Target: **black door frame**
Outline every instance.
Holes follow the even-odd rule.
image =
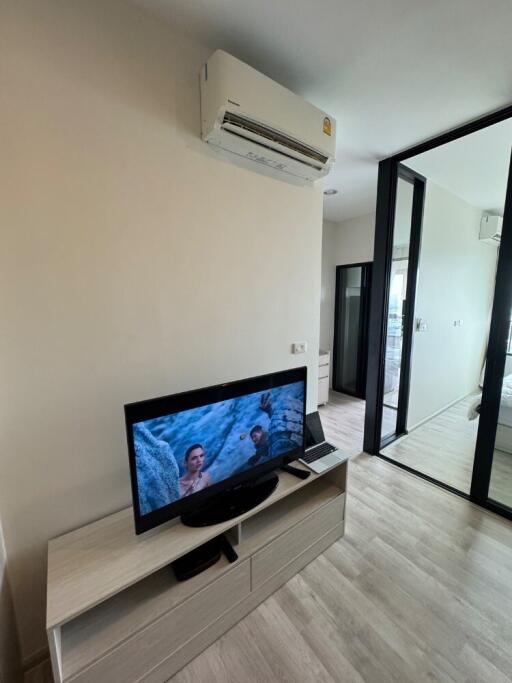
[[[365,398],[367,370],[369,300],[371,289],[373,262],[368,262],[336,265],[334,330],[333,349],[333,367],[332,384],[335,391],[363,399]],[[339,317],[340,278],[343,270],[361,267],[362,280],[361,285],[361,308],[360,312],[358,338],[363,342],[363,349],[358,355],[358,363],[356,385],[356,391],[351,391],[345,388],[337,388],[337,385],[341,387],[337,382],[337,367],[339,340],[338,333]]]
[[[399,168],[409,158],[483,129],[512,117],[512,105],[496,111],[395,154],[379,163],[374,250],[373,282],[370,306],[368,364],[364,442],[364,450],[373,455],[380,455],[383,400],[385,350],[396,193]],[[512,172],[508,182],[501,243],[497,271],[495,296],[493,306],[481,414],[477,439],[472,487],[469,495],[395,461],[391,462],[449,490],[508,517],[512,518],[512,510],[488,498],[488,488],[491,474],[494,443],[506,352],[505,332],[512,305]]]
[[[379,431],[379,447],[383,448],[408,432],[406,428],[409,398],[412,349],[414,326],[414,317],[417,277],[420,253],[424,202],[426,181],[423,176],[400,163],[397,170],[397,184],[399,178],[413,185],[413,194],[411,216],[411,227],[408,257],[408,272],[405,303],[403,318],[402,350],[401,355],[399,389],[397,405],[397,415],[395,431],[383,438]],[[389,293],[393,255],[393,234],[391,236],[389,263],[388,301],[384,322],[386,330],[384,349],[385,354],[387,335],[387,315],[389,303]],[[384,364],[382,391],[381,390],[382,412],[384,407],[384,397],[383,393],[385,377],[385,361]]]
[[[411,355],[414,321],[414,309],[425,190],[425,179],[392,157],[380,162],[379,167],[374,252],[373,281],[370,304],[368,362],[364,438],[364,452],[377,455],[381,448],[406,433],[406,426],[410,380]],[[387,322],[392,262],[396,196],[399,177],[413,184],[414,189],[411,219],[411,235],[409,249],[409,262],[406,300],[397,419],[395,432],[386,437],[383,443],[381,438],[384,396],[385,364],[387,333]]]

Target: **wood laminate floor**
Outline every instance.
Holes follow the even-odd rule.
[[[322,422],[327,439],[337,445],[351,456],[359,454],[363,448],[365,401],[331,390],[329,397],[329,403],[319,408]],[[396,425],[396,410],[384,406],[382,426],[383,434],[394,432]]]
[[[469,493],[470,489],[478,425],[478,420],[469,421],[467,417],[469,407],[475,397],[469,397],[457,403],[382,450],[384,455],[454,487],[462,492]],[[494,454],[490,491],[490,497],[512,508],[512,455],[496,450]]]
[[[365,401],[332,390],[329,395],[329,403],[319,408],[326,439],[339,447],[352,457],[361,453],[363,445],[365,406]]]
[[[172,683],[234,683],[279,681],[291,683],[348,682],[386,683],[432,681],[471,683],[503,683],[512,680],[512,526],[508,522],[379,459],[363,455],[351,462],[345,537],[330,548],[172,679]]]
[[[346,535],[174,677],[170,683],[253,683],[276,681],[299,683],[389,683],[431,681],[470,683],[501,683],[512,681],[512,524],[381,460],[362,455],[350,462]],[[327,438],[353,454],[361,450],[365,402],[335,394],[321,412]]]
[[[321,411],[327,437],[355,455],[349,468],[346,535],[172,678],[170,683],[411,683],[439,681],[445,683],[508,683],[512,682],[512,524],[382,460],[365,455],[355,456],[361,449],[363,428],[364,402],[337,395]]]

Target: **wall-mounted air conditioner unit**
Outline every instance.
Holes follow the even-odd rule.
[[[336,139],[336,122],[332,117],[256,70],[221,50],[217,50],[207,61],[200,72],[202,139],[227,153],[246,160],[253,167],[264,166],[270,174],[285,180],[299,179],[303,182],[311,182],[327,174],[335,159]]]
[[[501,240],[503,217],[495,215],[483,214],[481,219],[479,240],[492,244],[499,245]]]

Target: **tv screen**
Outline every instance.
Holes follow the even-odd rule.
[[[306,367],[132,404],[125,406],[136,532],[139,533],[203,504],[210,498],[228,488],[260,475],[296,458],[303,451],[306,395]]]

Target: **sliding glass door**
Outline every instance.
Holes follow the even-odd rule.
[[[406,432],[406,424],[409,390],[410,360],[410,350],[412,338],[416,276],[421,231],[422,208],[424,192],[423,178],[417,176],[404,167],[399,167],[396,191],[396,204],[394,214],[389,286],[386,324],[382,418],[381,431],[381,446],[388,444]]]
[[[373,286],[370,306],[368,371],[364,449],[500,513],[512,517],[512,175],[510,171],[512,142],[512,106],[381,162],[379,172]]]

